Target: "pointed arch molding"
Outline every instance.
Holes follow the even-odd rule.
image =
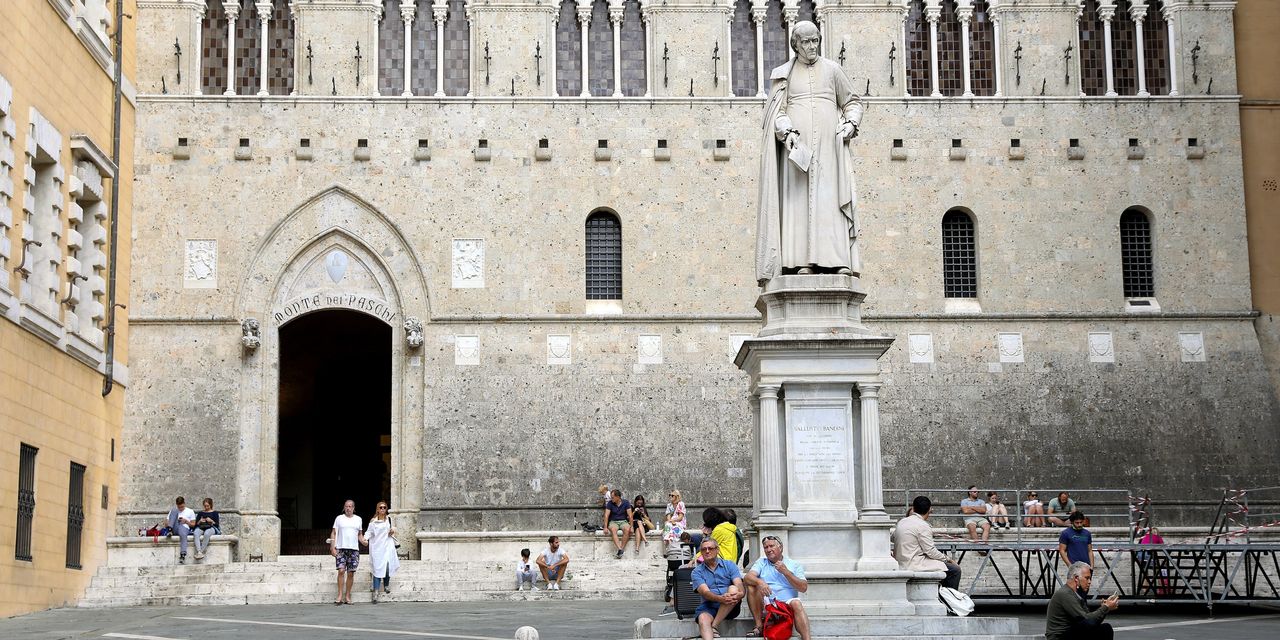
[[[389,499],[401,528],[415,527],[422,496],[423,370],[420,354],[410,351],[400,327],[406,317],[430,318],[427,281],[414,252],[399,229],[375,207],[342,186],[332,186],[294,209],[268,232],[254,253],[236,303],[238,318],[256,317],[261,323],[261,346],[241,359],[239,436],[236,506],[241,518],[239,560],[258,554],[268,561],[279,556],[281,529],[277,511],[279,455],[280,327],[301,315],[331,309],[353,309],[378,318],[392,326],[391,398],[392,488]],[[359,397],[344,400],[359,403]]]
[[[299,315],[295,313],[276,321],[276,314],[317,294],[364,294],[392,305],[393,319],[384,311],[346,299],[321,300],[321,308],[356,308],[396,326],[407,316],[430,317],[429,296],[421,264],[400,229],[375,207],[343,186],[336,185],[316,195],[295,209],[272,228],[259,246],[249,267],[236,306],[238,317],[256,317],[266,326],[276,327]],[[347,259],[346,270],[341,280],[320,277],[329,275],[325,259],[335,250],[344,253]],[[308,301],[293,309],[304,313],[313,310]]]

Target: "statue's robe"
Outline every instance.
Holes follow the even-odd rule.
[[[757,247],[757,280],[766,281],[788,269],[811,267],[834,269],[847,267],[856,275],[861,271],[857,250],[856,191],[846,141],[837,133],[843,121],[860,124],[864,106],[840,66],[822,57],[810,66],[794,58],[771,72],[771,96],[763,123]],[[798,130],[800,142],[813,153],[808,172],[787,159],[789,151],[783,143],[788,130]]]

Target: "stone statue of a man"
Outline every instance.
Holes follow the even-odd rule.
[[[859,275],[860,265],[856,243],[858,232],[855,216],[856,197],[853,173],[847,147],[848,141],[857,135],[863,111],[863,102],[838,64],[819,55],[821,37],[814,23],[803,21],[794,26],[790,44],[796,56],[770,73],[771,89],[764,122],[757,235],[757,279],[762,284],[780,274],[834,273]]]

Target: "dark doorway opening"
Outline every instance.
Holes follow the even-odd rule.
[[[307,314],[280,327],[278,510],[282,527],[281,553],[287,555],[328,554],[326,542],[334,520],[348,498],[355,501],[357,514],[368,520],[378,500],[389,499],[391,448],[391,327],[372,317],[355,311],[331,310]]]

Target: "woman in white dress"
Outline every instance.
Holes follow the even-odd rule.
[[[372,574],[372,602],[377,604],[380,589],[383,593],[389,593],[389,582],[392,575],[397,571],[399,563],[396,551],[395,529],[392,524],[387,503],[380,501],[377,505],[375,514],[369,522],[364,535],[369,548],[369,557]]]

